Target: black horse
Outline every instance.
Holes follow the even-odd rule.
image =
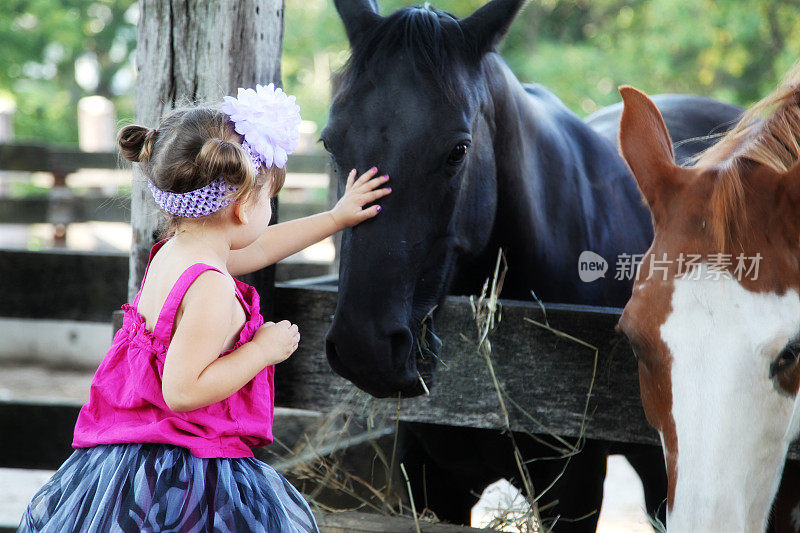
[[[353,52],[338,79],[329,119],[321,137],[333,160],[341,195],[348,170],[376,165],[391,176],[392,195],[382,199],[382,215],[343,232],[338,304],[325,344],[331,368],[373,396],[415,396],[424,392],[420,377],[433,386],[433,361],[422,354],[416,334],[427,319],[426,342],[436,353],[441,345],[428,314],[448,294],[476,294],[491,271],[498,247],[505,248],[509,265],[502,296],[530,300],[532,289],[543,301],[622,306],[630,295],[630,280],[608,276],[587,284],[578,278],[578,256],[588,249],[613,262],[620,254],[642,253],[653,239],[650,215],[614,143],[621,109],[618,105],[583,122],[541,85],[521,85],[495,50],[524,1],[493,0],[463,20],[427,5],[402,9],[383,18],[371,0],[335,0]],[[517,475],[506,436],[484,430],[411,424],[404,426],[405,464],[410,467],[414,494],[427,494],[427,506],[448,521],[468,523],[470,507],[489,482]],[[606,442],[589,441],[548,495],[559,502],[550,515],[561,515],[558,530],[594,531],[601,498],[606,456],[611,450]],[[707,134],[737,119],[742,109],[695,96],[656,97],[675,143]],[[666,494],[663,456],[658,448],[630,446],[624,452],[643,478],[649,512],[655,513]],[[562,465],[550,460],[533,468],[534,486],[544,487],[554,479]],[[525,457],[552,455],[551,451],[529,438],[518,437]],[[685,157],[705,147],[705,140],[677,146],[677,157]]]

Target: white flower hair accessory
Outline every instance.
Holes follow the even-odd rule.
[[[228,115],[235,126],[235,131],[244,136],[243,146],[257,170],[263,164],[268,168],[274,165],[279,168],[283,168],[288,160],[288,155],[296,150],[299,138],[299,126],[301,121],[299,106],[295,103],[296,97],[288,95],[271,83],[267,86],[256,85],[256,89],[238,88],[237,98],[225,95],[221,110]]]

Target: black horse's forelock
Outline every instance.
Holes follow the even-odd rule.
[[[453,15],[426,4],[422,6],[404,8],[382,19],[370,28],[364,30],[352,44],[351,56],[344,66],[336,75],[335,83],[338,87],[336,99],[344,97],[350,92],[355,84],[363,83],[365,77],[376,85],[377,77],[388,60],[401,54],[409,61],[416,76],[426,76],[441,89],[448,100],[459,100],[458,77],[454,75],[454,62],[467,57],[469,49],[458,21]]]

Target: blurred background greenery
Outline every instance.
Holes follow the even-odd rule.
[[[538,82],[549,88],[581,117],[618,100],[617,85],[630,83],[650,93],[677,92],[702,94],[747,106],[767,93],[800,56],[800,19],[797,0],[537,0],[529,3],[512,27],[501,51],[521,82]],[[77,143],[76,109],[79,98],[96,93],[114,100],[119,120],[130,120],[133,114],[135,75],[134,59],[138,8],[134,0],[5,0],[0,3],[0,42],[3,46],[0,73],[0,97],[16,104],[15,131],[16,139]],[[330,72],[345,63],[348,53],[344,32],[331,0],[286,0],[283,78],[287,92],[297,95],[303,116],[321,126],[327,115]],[[458,16],[466,16],[486,1],[482,0],[439,0],[433,4]],[[378,0],[383,15],[414,2],[404,0]]]

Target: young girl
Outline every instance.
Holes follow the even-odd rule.
[[[300,118],[294,99],[271,85],[239,91],[238,98],[225,97],[221,110],[205,108],[178,109],[163,119],[156,130],[134,125],[121,129],[117,142],[124,157],[141,165],[157,204],[170,216],[170,237],[154,245],[140,290],[131,305],[125,304],[123,325],[93,378],[89,401],[81,410],[75,429],[72,455],[34,497],[23,516],[19,531],[66,532],[144,531],[295,532],[318,531],[308,504],[290,483],[268,465],[254,458],[251,448],[272,442],[274,366],[296,351],[300,337],[297,326],[286,321],[264,323],[255,289],[233,278],[274,263],[342,229],[377,215],[380,206],[361,207],[390,193],[390,188],[376,188],[388,180],[387,175],[376,179],[374,167],[356,180],[354,169],[348,177],[345,194],[331,211],[269,227],[271,198],[283,185],[287,155],[296,148]]]

